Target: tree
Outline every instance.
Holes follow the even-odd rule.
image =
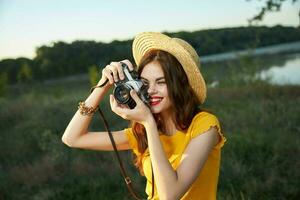
[[[0,73],[0,96],[4,96],[6,92],[8,83],[8,77],[6,72],[2,73]]]
[[[17,75],[17,81],[20,82],[31,82],[32,80],[32,71],[28,64],[26,63],[22,65]]]
[[[261,9],[259,13],[252,18],[248,20],[250,24],[250,25],[254,22],[258,22],[263,20],[263,16],[264,17],[266,13],[271,12],[276,12],[280,11],[282,4],[287,1],[285,0],[265,0],[265,4],[264,5]],[[298,0],[291,0],[294,5]],[[300,10],[299,12],[299,27],[300,25]],[[251,0],[246,0],[249,1]]]

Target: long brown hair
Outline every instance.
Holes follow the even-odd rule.
[[[175,124],[177,129],[185,132],[189,126],[193,118],[196,114],[202,110],[199,108],[200,102],[189,84],[187,76],[178,60],[174,56],[167,52],[160,50],[152,50],[145,55],[142,59],[138,68],[138,74],[140,75],[145,66],[150,63],[154,61],[158,62],[161,65],[164,75],[173,112],[172,119]],[[137,140],[138,144],[138,150],[141,154],[140,156],[136,156],[134,160],[134,164],[139,170],[142,175],[144,175],[142,164],[143,155],[148,146],[147,137],[145,129],[143,125],[139,123],[135,122],[131,122],[132,131]],[[159,131],[164,132],[165,128],[164,124],[159,114],[155,114],[154,117],[156,121]]]

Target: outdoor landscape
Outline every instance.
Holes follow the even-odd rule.
[[[107,43],[91,41],[76,41],[72,43],[59,42],[37,48],[37,56],[33,59],[24,58],[0,60],[0,126],[1,132],[0,143],[0,199],[64,200],[101,199],[131,199],[121,175],[114,152],[91,151],[71,148],[62,143],[61,137],[68,123],[77,109],[78,102],[88,97],[90,88],[100,77],[101,68],[108,62],[128,58],[133,61],[130,48],[132,40]],[[267,70],[275,66],[283,68],[291,60],[300,60],[300,48],[274,54],[252,56],[251,52],[255,49],[280,44],[293,44],[300,41],[300,28],[277,26],[274,27],[240,27],[187,32],[167,33],[171,35],[185,39],[195,47],[200,56],[202,72],[208,86],[208,98],[202,107],[212,111],[218,117],[227,141],[222,150],[222,158],[217,197],[222,200],[259,200],[300,199],[300,158],[300,124],[300,84],[271,84],[271,76],[261,80],[259,75],[263,70]],[[122,151],[121,156],[138,194],[145,198],[145,180],[133,166],[133,157],[131,151]],[[124,128],[129,124],[111,112],[107,97],[100,105],[113,130]],[[205,57],[234,51],[249,50],[250,54],[239,56],[234,60],[205,61]],[[90,129],[95,131],[104,130],[101,118],[95,113]]]

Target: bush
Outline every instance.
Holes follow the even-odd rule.
[[[0,97],[5,95],[7,89],[8,83],[7,73],[0,73]]]

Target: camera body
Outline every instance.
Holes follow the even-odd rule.
[[[145,86],[138,76],[138,74],[135,70],[130,71],[128,66],[125,63],[121,62],[122,69],[124,73],[125,77],[123,80],[119,80],[118,82],[114,83],[115,87],[113,91],[113,94],[118,103],[121,104],[127,105],[130,109],[133,109],[136,105],[136,103],[130,95],[130,90],[134,89],[137,93],[141,100],[148,106],[149,106],[150,97],[147,91],[148,91],[148,87]]]

